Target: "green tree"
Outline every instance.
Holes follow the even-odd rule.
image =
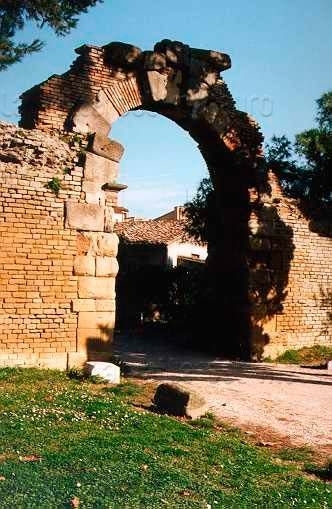
[[[271,142],[267,147],[266,164],[279,176],[283,189],[288,196],[298,199],[301,207],[308,216],[315,219],[332,219],[332,91],[327,91],[316,101],[317,107],[316,126],[310,129],[297,134],[293,145],[285,136],[277,137],[272,137]]]
[[[187,232],[194,238],[199,241],[207,242],[211,237],[211,228],[214,223],[213,221],[213,217],[216,211],[215,199],[213,186],[210,177],[202,178],[195,195],[191,202],[187,202],[185,205],[185,213],[188,219],[186,227]]]
[[[69,33],[77,24],[79,14],[87,12],[88,8],[94,6],[102,0],[0,0],[0,70],[5,70],[11,65],[22,60],[27,55],[40,50],[44,44],[41,40],[37,39],[30,42],[16,42],[16,34],[23,29],[28,22],[34,22],[39,29],[46,25],[50,27],[58,36],[63,36]]]

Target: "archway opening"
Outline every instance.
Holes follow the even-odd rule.
[[[89,167],[89,176],[97,176],[94,182],[83,182],[85,187],[98,188],[91,198],[100,200],[94,204],[98,218],[92,238],[104,238],[99,232],[112,234],[111,201],[98,194],[104,190],[112,191],[112,183],[101,182],[103,173],[97,174],[96,167],[108,168],[107,175],[112,178],[118,171],[118,147],[108,139],[109,130],[119,118],[131,111],[142,110],[159,114],[172,120],[186,131],[197,144],[207,166],[214,188],[214,212],[209,225],[208,282],[206,292],[202,292],[202,305],[196,314],[198,334],[203,338],[212,338],[217,351],[226,340],[234,355],[244,358],[250,357],[251,310],[248,295],[249,284],[248,255],[249,247],[250,189],[256,189],[255,205],[260,206],[261,191],[259,187],[263,137],[256,122],[245,113],[236,109],[235,103],[220,73],[231,66],[229,56],[219,52],[192,48],[177,41],[163,40],[155,45],[152,51],[145,51],[128,44],[113,42],[101,48],[85,46],[78,49],[79,57],[68,73],[54,77],[23,95],[21,126],[62,129],[91,134],[94,140],[89,147],[85,170]],[[97,290],[103,272],[96,270],[89,281],[88,293],[93,291],[97,301],[97,308],[104,306],[105,295]],[[79,205],[87,216],[92,204],[85,195],[85,202]],[[89,318],[94,324],[99,324],[99,315],[94,311],[88,311]],[[82,330],[82,343],[87,341],[87,330]],[[116,264],[110,261],[114,275]]]
[[[137,110],[123,116],[112,125],[111,136],[119,140],[126,148],[122,158],[119,179],[129,186],[119,199],[120,203],[129,208],[128,217],[124,223],[114,225],[120,239],[118,259],[119,267],[116,283],[117,314],[116,333],[122,337],[134,330],[142,336],[188,346],[203,347],[199,344],[193,344],[192,318],[196,313],[205,278],[205,262],[207,255],[207,244],[189,236],[185,227],[184,205],[195,193],[201,179],[208,175],[206,164],[195,142],[188,133],[167,118],[150,111]]]
[[[193,197],[202,178],[209,176],[205,161],[197,147],[197,143],[187,133],[173,122],[157,113],[139,109],[128,113],[118,119],[113,125],[109,136],[120,141],[125,148],[124,154],[121,160],[119,179],[129,187],[119,194],[119,202],[128,209],[128,215],[148,219],[154,219],[172,210],[176,206],[182,205]]]
[[[197,143],[201,154],[204,160],[199,161],[208,169],[218,198],[214,208],[214,215],[210,219],[208,244],[209,250],[204,276],[200,281],[200,293],[195,295],[196,301],[189,320],[193,343],[197,345],[204,344],[206,349],[210,348],[227,356],[249,356],[250,308],[248,300],[249,279],[247,261],[249,232],[248,227],[250,210],[248,189],[251,184],[252,175],[240,154],[232,154],[205,122],[187,120],[183,111],[179,116],[179,110],[158,105],[148,105],[145,111],[146,116],[159,114],[173,121],[184,129],[185,136],[191,138],[192,150]],[[112,126],[111,136],[116,134],[118,119]],[[168,157],[170,146],[160,153]],[[118,281],[121,281],[121,260]],[[139,114],[136,108],[131,115]],[[178,167],[177,171],[181,176],[182,169]],[[118,293],[122,292],[118,285]],[[118,316],[122,314],[119,309]]]

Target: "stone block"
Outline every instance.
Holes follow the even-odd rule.
[[[101,133],[106,136],[107,136],[110,130],[110,124],[99,111],[90,104],[84,104],[75,112],[72,118],[73,131],[81,133],[93,133],[97,132]]]
[[[107,335],[108,329],[114,329],[115,321],[115,312],[107,312],[103,311],[97,312],[86,312],[84,311],[79,313],[78,318],[78,329],[98,329],[103,332],[105,330]]]
[[[113,384],[120,384],[120,367],[114,364],[106,362],[90,361],[86,363],[86,372],[91,376],[96,376],[100,377],[106,381]]]
[[[83,352],[69,352],[67,355],[67,369],[78,368],[82,368],[84,367],[87,360],[87,352],[85,351]]]
[[[85,180],[92,181],[96,183],[100,183],[102,185],[108,182],[111,182],[117,178],[119,171],[119,163],[92,153],[87,151],[85,162],[84,172],[84,176]]]
[[[153,399],[153,402],[157,409],[162,412],[171,415],[191,418],[195,419],[203,415],[208,409],[204,399],[200,396],[191,391],[190,392],[183,388],[177,384],[163,383],[158,386]]]
[[[108,204],[107,203],[105,208],[104,227],[104,231],[108,233],[112,233],[114,228],[114,224],[115,220],[114,219],[115,215],[113,207]]]
[[[118,252],[118,248],[119,240],[118,236],[114,233],[103,233],[105,234],[101,234],[98,238],[98,249],[99,247],[98,253],[103,256],[111,256],[116,257]]]
[[[73,299],[72,302],[72,308],[73,312],[88,311],[96,311],[96,300],[94,299]],[[107,310],[109,309],[104,309]]]
[[[107,136],[110,126],[121,116],[110,100],[104,90],[101,90],[98,94],[97,99],[93,103],[93,107],[96,112],[104,119],[108,126],[108,131],[106,134],[105,130],[97,130],[93,131],[103,135]]]
[[[67,366],[67,353],[55,353],[51,354],[47,354],[43,356],[40,355],[38,361],[38,367],[42,368],[53,369],[62,370],[66,370]]]
[[[70,201],[66,201],[66,220],[65,227],[67,228],[79,230],[84,231],[89,231],[100,232],[104,230],[104,207],[97,204],[92,204],[78,203]]]
[[[160,101],[165,99],[167,95],[167,79],[168,81],[167,75],[160,74],[158,71],[147,71],[147,77],[151,95],[154,101]]]
[[[85,193],[85,201],[90,204],[98,204],[102,206],[106,205],[105,204],[105,194],[103,190],[102,189],[102,183],[83,179],[82,189]]]
[[[85,199],[86,203],[91,204],[97,204],[103,207],[104,207],[105,203],[105,194],[103,191],[99,191],[94,193],[90,192],[85,192]]]
[[[103,185],[99,182],[97,182],[84,179],[82,183],[82,189],[84,192],[93,193],[97,193],[101,191],[102,191],[101,186]]]
[[[96,258],[90,255],[79,255],[75,257],[74,264],[74,274],[77,275],[83,275],[81,276],[89,275],[94,276],[96,272]]]
[[[182,73],[181,71],[178,71],[175,76],[173,80],[169,80],[167,84],[167,95],[165,99],[165,103],[176,105],[180,104],[181,98]]]
[[[119,268],[117,259],[114,257],[108,257],[106,256],[102,257],[98,256],[97,258],[96,256],[96,276],[109,276],[114,277],[117,275]]]
[[[108,64],[116,66],[124,67],[128,67],[130,68],[135,67],[139,64],[142,51],[141,49],[137,47],[130,44],[119,42],[112,42],[102,47],[104,48],[105,60]]]
[[[162,53],[149,51],[145,51],[144,54],[144,69],[147,70],[158,70],[165,69],[167,66],[166,56]]]
[[[93,138],[91,147],[91,151],[95,154],[115,162],[119,162],[123,155],[124,151],[124,147],[118,142],[114,140],[111,140],[107,137],[103,136],[98,133],[96,133]]]
[[[188,89],[187,91],[186,98],[188,104],[191,104],[195,106],[194,111],[195,113],[197,106],[200,107],[200,105],[205,103],[203,101],[208,98],[209,93],[208,86],[204,83],[202,83],[196,87]],[[197,105],[196,106],[196,101],[199,101]]]
[[[86,254],[104,256],[116,256],[118,251],[118,246],[119,240],[117,235],[113,233],[106,233],[88,232],[83,233],[79,233],[77,239],[77,252],[80,254]]]
[[[78,294],[79,298],[106,299],[115,299],[115,278],[107,277],[80,276],[79,276],[78,279]]]
[[[101,299],[99,300],[95,300],[95,310],[98,311],[110,311],[115,312],[116,308],[116,300],[114,299]]]
[[[77,350],[81,352],[86,352],[88,348],[89,342],[97,340],[102,341],[104,340],[101,330],[98,328],[89,328],[85,329],[77,329]]]
[[[194,59],[201,60],[211,65],[215,70],[222,71],[229,69],[231,66],[231,59],[229,55],[221,52],[210,50],[199,49],[195,48],[190,48],[191,55]]]

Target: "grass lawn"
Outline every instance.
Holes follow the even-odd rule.
[[[295,350],[295,349],[288,350],[275,359],[276,362],[298,364],[315,363],[317,364],[326,362],[331,359],[332,361],[332,347],[317,345],[310,347],[304,347],[300,349]]]
[[[0,375],[1,450],[0,455],[0,508],[67,508],[72,507],[100,509],[213,508],[233,509],[332,508],[331,485],[300,470],[298,460],[291,451],[278,456],[248,443],[241,433],[226,426],[216,427],[211,416],[197,421],[184,421],[143,411],[130,403],[143,389],[126,382],[120,386],[113,387],[68,378],[65,373],[50,371],[2,369]]]

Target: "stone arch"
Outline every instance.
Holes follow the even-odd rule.
[[[115,121],[129,110],[142,109],[156,112],[175,122],[189,133],[196,142],[206,162],[216,193],[216,215],[214,219],[212,245],[208,259],[211,276],[211,290],[207,305],[207,314],[202,312],[202,335],[211,329],[217,330],[217,343],[221,341],[226,329],[234,338],[236,354],[249,357],[250,311],[248,296],[249,278],[247,260],[249,231],[248,226],[250,212],[249,189],[258,186],[258,170],[262,157],[263,137],[257,123],[244,112],[238,111],[226,84],[220,74],[231,66],[230,56],[220,52],[193,48],[177,41],[163,40],[155,45],[153,51],[143,51],[132,45],[114,42],[102,47],[84,46],[75,51],[80,55],[68,72],[61,76],[53,76],[45,82],[22,95],[21,126],[31,128],[65,130],[89,135],[89,141],[85,172],[100,173],[97,181],[100,194],[91,192],[91,182],[85,185],[86,195],[93,195],[92,202],[86,199],[88,207],[106,206],[104,232],[112,233],[112,219],[107,204],[107,180],[102,182],[103,175],[114,180],[118,175],[118,163],[122,154],[119,144],[107,137]],[[92,315],[86,318],[86,311],[79,309],[78,328],[88,332],[87,324]],[[81,230],[71,219],[72,203],[67,204],[67,226]],[[108,276],[114,277],[117,271],[114,262]],[[90,212],[85,212],[101,218],[101,210]],[[96,157],[104,156],[108,163],[97,162]],[[102,231],[96,219],[94,225],[95,231]],[[109,339],[113,333],[109,327]],[[89,295],[88,289],[83,295]]]

